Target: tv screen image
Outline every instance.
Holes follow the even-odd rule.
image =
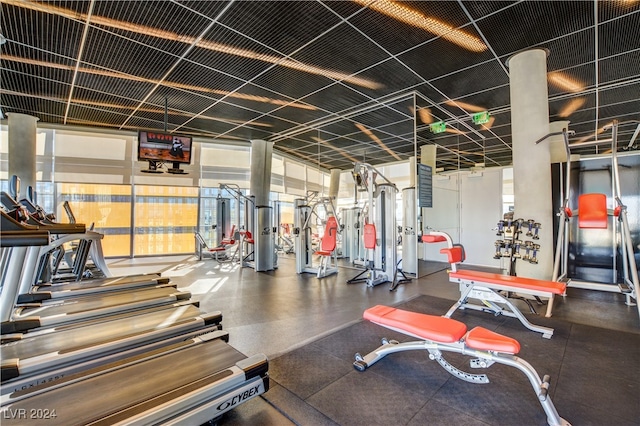
[[[140,131],[138,139],[138,161],[157,161],[174,163],[191,164],[192,137],[165,133],[148,131]]]

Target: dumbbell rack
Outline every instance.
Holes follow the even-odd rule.
[[[497,235],[503,238],[495,241],[494,245],[496,249],[494,256],[495,259],[508,258],[510,262],[509,275],[516,276],[516,270],[515,266],[518,259],[534,264],[538,264],[537,253],[540,249],[538,242],[541,224],[532,219],[527,220],[521,219],[513,219],[508,217],[498,222]],[[525,241],[521,238],[523,233],[525,237],[532,239]],[[520,252],[524,247],[525,253]]]
[[[540,249],[539,240],[539,232],[541,224],[532,219],[527,220],[521,219],[515,219],[505,214],[505,218],[497,223],[497,235],[503,238],[499,240],[496,240],[494,244],[496,251],[494,255],[494,259],[500,259],[504,258],[509,260],[509,275],[516,276],[516,263],[518,259],[534,264],[538,264],[537,253]],[[532,313],[536,312],[529,300],[518,296],[514,294],[508,294],[507,297],[519,299],[527,303]],[[539,304],[543,302],[537,297],[535,297]],[[523,240],[523,233],[529,240]],[[520,253],[522,249],[526,250],[524,254]]]

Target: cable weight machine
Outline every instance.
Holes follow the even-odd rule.
[[[567,157],[563,204],[558,213],[559,225],[552,280],[564,282],[570,287],[621,293],[625,295],[627,305],[636,305],[640,316],[640,306],[637,302],[640,289],[637,266],[627,213],[627,206],[623,204],[622,199],[618,159],[617,155],[618,131],[620,125],[639,124],[627,147],[631,147],[640,130],[640,121],[630,121],[621,123],[616,121],[604,127],[605,132],[611,130],[611,138],[607,139],[570,143],[568,138],[575,133],[564,129],[560,132],[551,133],[535,142],[540,143],[552,136],[562,135]],[[569,244],[571,237],[571,221],[577,218],[577,229],[601,231],[611,228],[613,232],[611,257],[612,279],[609,284],[577,280],[569,277],[569,263],[571,259],[569,251]],[[571,178],[571,149],[602,145],[610,143],[611,155],[611,209],[607,205],[607,195],[602,193],[588,193],[578,195],[578,207],[575,211],[570,208]],[[635,299],[635,303],[630,299]]]
[[[395,185],[370,164],[364,163],[356,163],[352,172],[357,190],[367,193],[367,200],[363,213],[365,222],[362,229],[363,240],[365,251],[365,265],[366,269],[355,277],[347,281],[348,284],[352,283],[365,282],[369,288],[387,282],[391,282],[390,290],[394,289],[400,282],[397,277],[398,271],[396,211],[396,199],[397,189]]]

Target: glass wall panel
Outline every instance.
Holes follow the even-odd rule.
[[[94,226],[94,230],[105,235],[102,241],[104,256],[130,256],[131,204],[131,186],[127,185],[90,184],[82,183],[58,183],[57,188],[57,210],[56,214],[59,221],[64,222],[70,222],[63,208],[63,202],[68,201],[77,222],[84,223],[87,227]]]
[[[198,220],[198,188],[169,186],[158,186],[136,185],[135,190],[134,248],[134,255],[157,255],[193,253],[194,249],[194,233],[196,229]]]

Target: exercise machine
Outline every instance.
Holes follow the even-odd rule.
[[[571,287],[603,291],[619,292],[625,295],[627,305],[633,305],[632,299],[634,299],[640,316],[640,304],[637,297],[640,292],[640,284],[632,237],[630,232],[627,214],[627,206],[623,204],[617,154],[618,148],[618,130],[620,125],[637,124],[640,130],[640,125],[638,121],[622,122],[615,121],[611,124],[604,127],[604,131],[611,131],[611,139],[571,143],[568,137],[574,133],[564,129],[560,132],[548,134],[535,143],[540,143],[552,136],[562,135],[567,157],[565,183],[566,181],[563,203],[558,214],[559,218],[559,226],[552,281],[566,282]],[[571,238],[571,223],[575,219],[579,230],[598,230],[602,233],[611,228],[612,234],[611,260],[612,278],[610,284],[583,281],[569,277],[569,264],[571,257],[569,246]],[[570,208],[571,183],[571,149],[610,144],[611,154],[611,194],[609,201],[606,194],[599,193],[579,194],[576,210]],[[611,208],[606,205],[611,202]]]
[[[296,270],[297,274],[306,273],[311,273],[320,278],[337,273],[337,240],[339,227],[333,202],[330,198],[323,197],[311,203],[304,199],[294,199],[294,248],[296,259]],[[313,229],[314,219],[324,219],[325,223],[324,231],[320,241],[318,250],[314,250]],[[314,266],[313,255],[320,256],[320,265]]]
[[[402,272],[417,277],[418,275],[418,236],[416,232],[417,216],[418,211],[416,207],[416,187],[410,187],[402,189],[402,225],[401,229],[402,241]]]
[[[459,244],[453,244],[451,237],[446,233],[438,231],[432,231],[422,237],[423,242],[430,243],[446,242],[447,246],[439,251],[446,255],[451,266],[449,273],[449,280],[458,284],[461,293],[460,297],[443,317],[449,318],[459,309],[472,309],[490,313],[496,316],[503,315],[516,318],[529,330],[541,333],[544,338],[551,338],[554,332],[553,328],[532,324],[509,298],[510,294],[515,293],[548,298],[546,316],[551,316],[554,296],[566,294],[566,283],[542,280],[477,271],[459,269],[458,265],[466,259],[463,246]],[[474,304],[469,299],[481,300],[482,304]]]
[[[29,424],[77,425],[94,424],[204,424],[219,417],[225,412],[266,392],[269,386],[267,358],[262,354],[246,357],[226,343],[224,336],[219,333],[209,333],[181,342],[176,348],[166,348],[156,355],[149,353],[139,359],[127,358],[120,361],[121,365],[115,368],[111,365],[87,375],[60,379],[52,385],[45,384],[16,392],[16,398],[10,398],[0,409],[4,425],[24,424],[25,420],[19,413],[38,413],[29,417]]]
[[[276,251],[286,254],[294,253],[295,245],[291,231],[291,227],[289,223],[282,223],[282,202],[277,200],[278,201],[272,201],[273,215],[273,228],[276,229],[276,240],[275,247]]]
[[[400,343],[392,340],[382,339],[382,345],[365,356],[356,353],[354,366],[357,371],[364,371],[386,356],[393,353],[412,350],[426,350],[429,354],[429,359],[434,360],[454,377],[475,384],[485,384],[490,382],[486,374],[476,374],[463,371],[448,362],[443,355],[444,351],[477,357],[469,362],[472,368],[488,368],[495,363],[515,368],[523,373],[529,381],[547,417],[547,423],[551,426],[570,426],[568,422],[559,416],[549,394],[550,377],[546,374],[542,379],[530,363],[515,355],[520,352],[520,345],[517,340],[491,331],[482,327],[475,327],[469,331],[464,323],[451,319],[379,305],[366,310],[363,316],[365,320],[397,332],[420,339],[421,340]]]
[[[348,260],[352,265],[364,265],[364,248],[362,240],[362,208],[356,206],[349,208],[341,209],[341,225],[343,226],[342,233],[342,256]]]
[[[397,273],[398,269],[397,250],[396,199],[397,187],[370,164],[364,163],[356,163],[352,172],[356,186],[356,191],[367,192],[367,201],[363,210],[364,214],[364,223],[362,228],[363,244],[365,251],[365,269],[355,277],[346,282],[350,283],[365,282],[368,287],[372,287],[387,282],[391,283],[390,291],[394,289],[398,283]]]

